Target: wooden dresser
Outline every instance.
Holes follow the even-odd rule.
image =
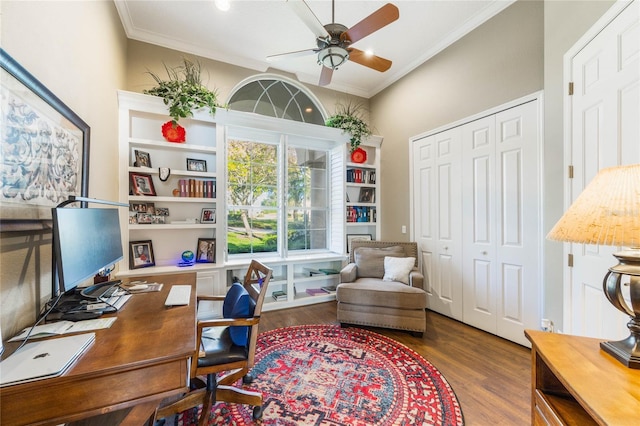
[[[640,370],[627,368],[600,349],[599,344],[602,340],[598,339],[537,331],[526,330],[525,334],[532,344],[532,425],[613,425],[617,426],[632,425],[640,425]]]

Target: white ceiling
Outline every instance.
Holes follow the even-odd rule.
[[[302,82],[317,86],[321,69],[314,55],[294,57],[268,62],[266,56],[316,47],[315,36],[293,11],[287,0],[231,0],[231,8],[225,12],[216,9],[213,0],[172,0],[168,1],[146,0],[114,0],[128,38],[141,41],[264,72],[271,68],[294,74]],[[382,90],[511,4],[516,0],[396,0],[391,2],[399,8],[399,19],[352,45],[361,50],[372,49],[376,55],[390,60],[394,63],[388,71],[381,73],[352,62],[347,62],[334,72],[330,89],[368,98]],[[335,5],[335,22],[351,27],[384,5],[387,1],[336,0]],[[330,0],[306,0],[308,5],[323,25],[331,22],[332,5]]]

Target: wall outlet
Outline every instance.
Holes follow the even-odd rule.
[[[544,318],[541,321],[541,327],[542,331],[549,332],[553,332],[553,323],[551,320]]]
[[[405,234],[406,234],[407,230],[407,227],[404,225],[402,225],[401,230],[402,233]]]

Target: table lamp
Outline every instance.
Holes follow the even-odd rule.
[[[640,369],[640,176],[640,164],[602,169],[584,190],[547,235],[547,239],[577,243],[630,247],[614,254],[619,263],[609,269],[603,280],[603,290],[608,300],[619,310],[631,317],[627,325],[631,334],[625,340],[602,342],[600,347],[629,368]],[[629,289],[630,307],[622,292],[622,278],[626,274],[630,278]]]

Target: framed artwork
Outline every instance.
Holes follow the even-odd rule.
[[[196,262],[207,263],[215,263],[216,242],[216,238],[199,238],[197,247],[196,256]]]
[[[193,159],[187,158],[187,170],[189,171],[206,172],[207,170],[206,160]]]
[[[151,162],[150,155],[148,152],[142,151],[136,149],[135,151],[134,149],[135,161],[134,166],[137,167],[145,167],[150,168],[152,167]]]
[[[372,235],[370,234],[348,234],[346,235],[347,241],[347,253],[351,253],[352,242],[355,241],[371,241],[372,239]]]
[[[148,174],[137,173],[135,172],[130,172],[131,187],[133,195],[138,195],[155,196],[156,194],[155,188],[153,183],[152,176]]]
[[[216,223],[216,209],[207,208],[203,208],[202,210],[201,217],[201,223]]]
[[[374,203],[375,201],[375,188],[363,187],[364,188],[360,188],[359,197],[359,198],[358,202],[365,203]]]
[[[51,209],[73,195],[86,197],[88,193],[90,127],[76,114],[39,81],[2,49],[0,49],[0,85],[1,137],[0,222],[2,231],[30,231],[50,228]]]
[[[150,240],[142,240],[140,241],[130,241],[130,268],[133,269],[155,266],[155,261],[153,252],[152,241]]]

